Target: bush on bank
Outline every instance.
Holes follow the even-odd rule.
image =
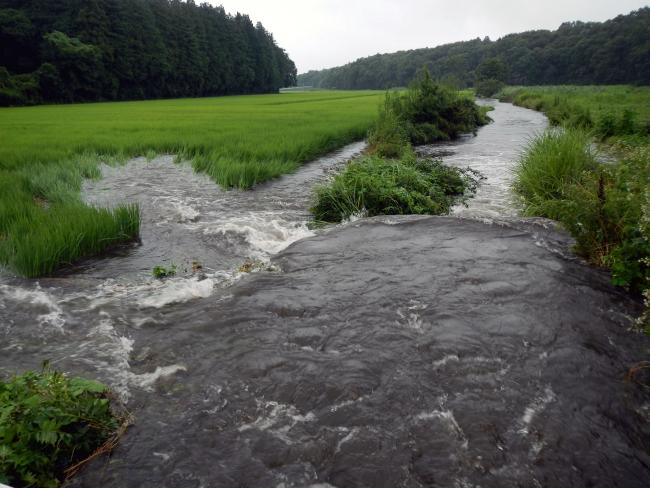
[[[16,487],[58,488],[66,477],[66,469],[85,459],[112,437],[116,436],[124,419],[114,415],[111,410],[107,388],[99,383],[79,378],[69,378],[59,372],[52,371],[46,367],[41,373],[28,372],[6,381],[0,381],[0,482]]]

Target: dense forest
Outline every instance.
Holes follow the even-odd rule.
[[[205,3],[198,5],[192,0],[0,0],[0,105],[15,105],[48,102],[71,102],[105,100],[119,100],[273,92],[280,87],[295,85],[296,67],[284,50],[277,46],[272,35],[258,22],[255,26],[247,15],[238,14],[233,16],[226,13],[223,7],[213,7]]]
[[[605,22],[565,22],[556,31],[540,30],[508,35],[496,41],[487,38],[449,44],[436,47],[376,55],[358,60],[344,66],[318,71],[312,71],[298,76],[298,85],[345,89],[381,89],[408,85],[421,67],[426,66],[433,77],[459,87],[471,86],[478,81],[494,80],[513,85],[582,84],[650,84],[650,8],[646,7],[626,15],[622,15]]]

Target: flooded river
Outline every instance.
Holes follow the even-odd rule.
[[[86,184],[86,201],[104,205],[139,201],[143,215],[141,243],[50,278],[35,281],[0,277],[0,370],[6,373],[38,368],[46,358],[58,369],[108,383],[122,398],[137,419],[112,457],[94,462],[69,484],[81,487],[446,487],[647,486],[650,462],[647,424],[650,408],[638,385],[624,380],[629,367],[645,357],[650,341],[627,330],[639,304],[609,284],[607,274],[584,265],[569,254],[570,240],[546,221],[518,219],[508,197],[509,170],[529,138],[547,125],[544,117],[535,112],[495,102],[494,123],[456,142],[421,149],[452,164],[474,167],[487,176],[474,200],[450,217],[389,217],[360,220],[315,233],[306,226],[312,188],[365,147],[359,142],[303,167],[299,171],[246,192],[220,190],[212,181],[167,157],[136,160],[121,168],[104,167],[104,179]],[[154,265],[177,265],[176,277],[159,282],[150,275]],[[238,268],[248,260],[256,271],[247,274]]]

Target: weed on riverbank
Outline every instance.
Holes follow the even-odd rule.
[[[0,482],[16,486],[36,486],[46,488],[56,488],[69,476],[73,475],[84,463],[87,458],[95,453],[110,452],[128,424],[127,416],[116,415],[111,409],[109,392],[105,386],[99,383],[79,378],[69,378],[62,374],[45,368],[41,373],[28,372],[7,381],[0,381]]]

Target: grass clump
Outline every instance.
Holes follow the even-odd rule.
[[[315,191],[315,202],[311,208],[312,213],[317,221],[330,222],[340,222],[356,215],[427,214],[441,215],[449,213],[451,206],[466,197],[476,188],[477,181],[473,173],[444,165],[440,161],[428,159],[420,160],[413,155],[406,155],[399,159],[388,159],[375,156],[370,156],[351,162],[342,173],[336,176],[329,184],[318,187]]]
[[[589,146],[590,139],[585,132],[574,129],[562,130],[549,130],[532,140],[529,144],[515,169],[514,190],[521,198],[525,214],[545,216],[551,218],[558,219],[560,213],[558,202],[566,201],[568,189],[582,180],[584,171],[596,169],[596,160]]]
[[[126,420],[112,414],[107,387],[99,383],[79,378],[69,378],[46,367],[40,373],[28,372],[6,381],[0,381],[0,482],[14,486],[30,486],[46,488],[59,487],[68,474],[72,474],[83,461],[104,445],[113,445],[126,425]]]

